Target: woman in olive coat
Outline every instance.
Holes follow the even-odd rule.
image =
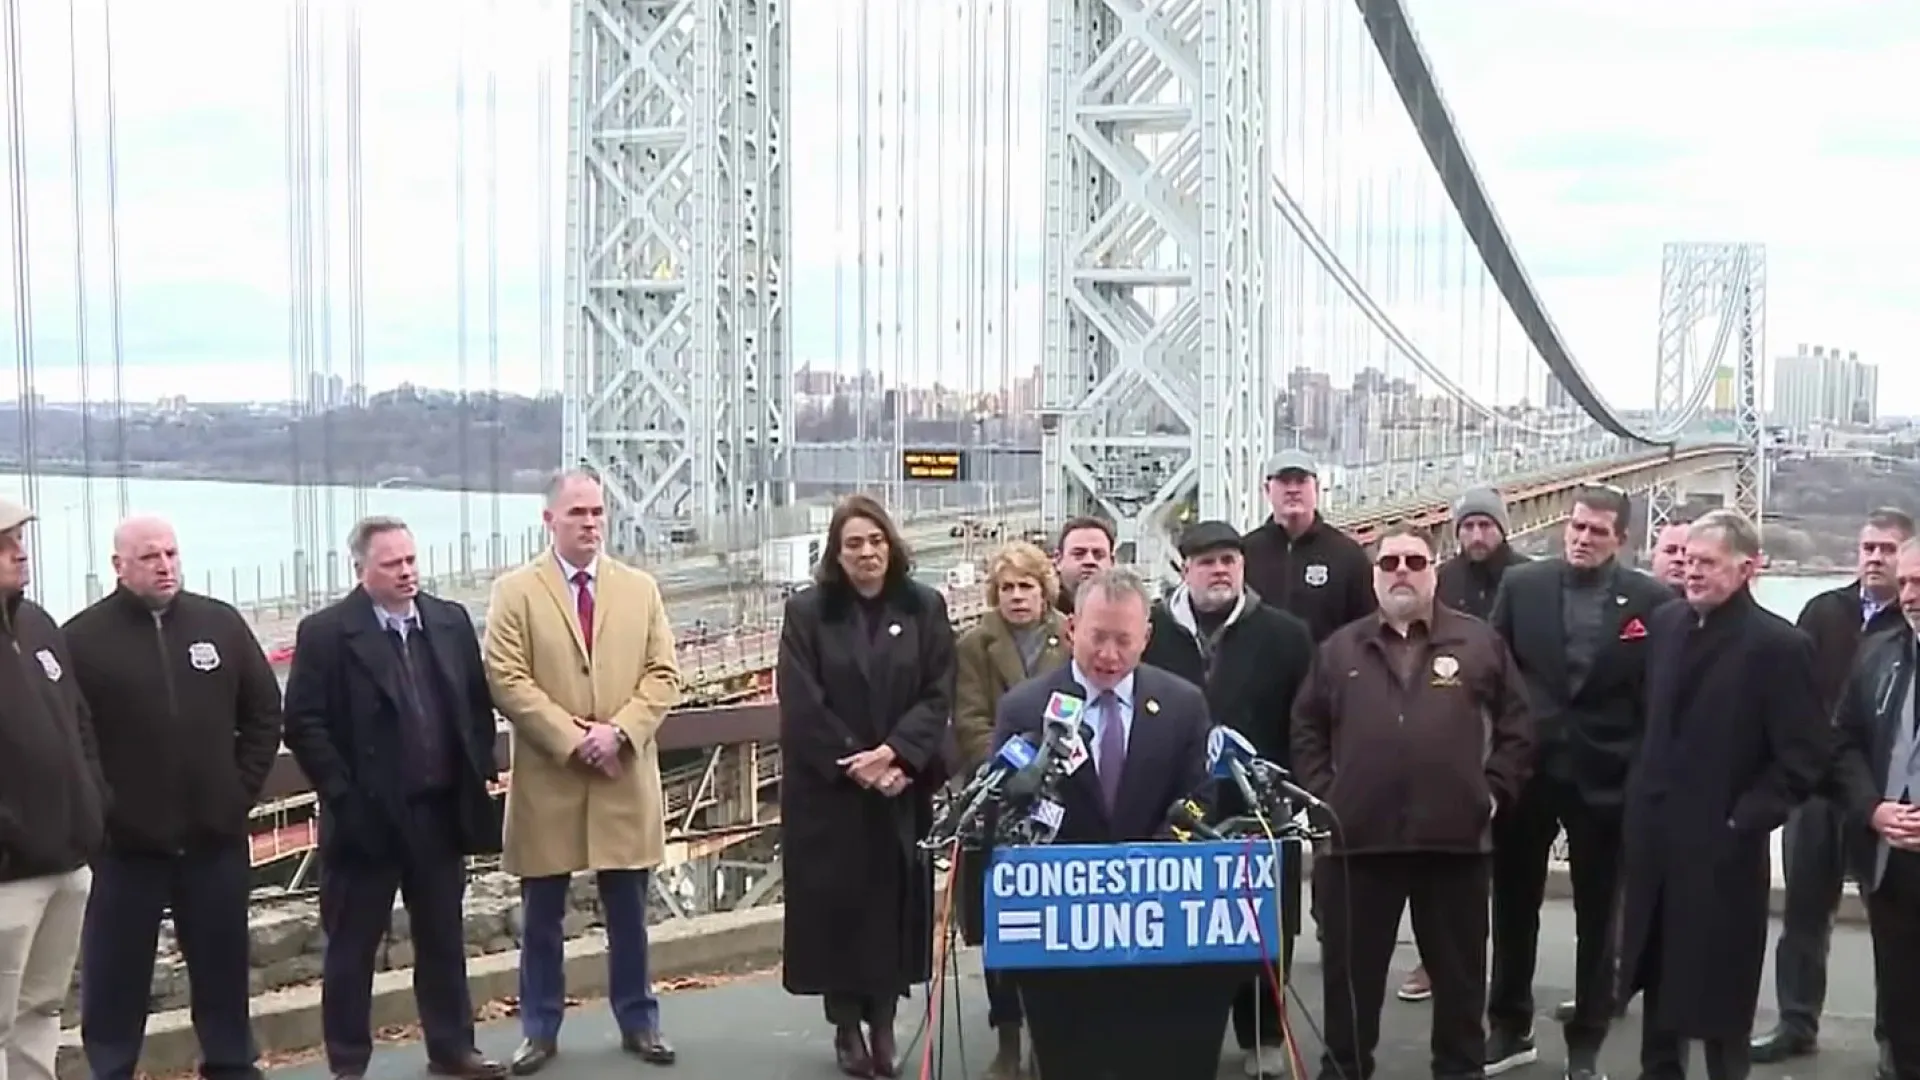
[[[793,596],[786,605],[776,675],[781,717],[783,876],[786,907],[783,982],[789,993],[823,997],[840,1069],[850,1076],[897,1076],[895,1011],[909,987],[931,976],[933,925],[932,864],[916,845],[931,826],[932,796],[947,779],[941,753],[951,712],[955,641],[943,595],[911,579],[911,556],[891,518],[876,501],[858,494],[842,501],[831,520],[815,585]]]

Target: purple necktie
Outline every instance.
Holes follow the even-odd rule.
[[[1102,694],[1095,700],[1094,707],[1101,719],[1098,749],[1099,760],[1097,768],[1104,803],[1109,815],[1113,812],[1117,804],[1127,751],[1125,733],[1116,696],[1110,691]]]

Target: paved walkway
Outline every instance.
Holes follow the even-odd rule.
[[[777,975],[757,975],[711,987],[668,994],[663,1004],[667,1028],[681,1055],[677,1067],[659,1071],[621,1053],[605,1003],[593,1002],[574,1009],[562,1037],[563,1056],[541,1075],[552,1080],[620,1080],[637,1075],[682,1080],[827,1080],[840,1075],[832,1065],[828,1030],[815,1000],[789,998],[780,988]],[[1787,1066],[1756,1066],[1754,1076],[1800,1080],[1864,1080],[1872,1075],[1877,1054],[1871,1038],[1872,988],[1869,944],[1863,927],[1841,926],[1833,939],[1830,994],[1821,1055]],[[976,953],[964,956],[960,1016],[951,1019],[944,1078],[975,1080],[991,1056],[992,1036],[987,1027]],[[1378,1075],[1383,1080],[1424,1080],[1429,1075],[1426,1043],[1427,1007],[1388,1000]],[[1551,903],[1543,916],[1538,1002],[1543,1015],[1569,993],[1572,961],[1572,914],[1569,904]],[[1637,1075],[1638,1005],[1609,1041],[1602,1063],[1616,1080],[1631,1080]],[[1519,1080],[1558,1080],[1563,1071],[1563,1046],[1557,1027],[1544,1017],[1538,1028],[1542,1056],[1540,1063],[1510,1074]],[[393,1046],[377,1052],[369,1080],[422,1076],[424,1059],[416,1046]],[[1309,933],[1300,947],[1297,987],[1314,1017],[1320,1012],[1317,950]],[[517,1027],[510,1021],[483,1027],[479,1041],[486,1052],[504,1059],[519,1041]],[[275,1080],[326,1080],[324,1066],[308,1065],[274,1071]],[[1417,961],[1405,928],[1395,967],[1396,978]],[[1219,1077],[1242,1077],[1238,1054],[1224,1054]],[[1771,1022],[1771,969],[1762,998],[1762,1026]],[[1312,1069],[1318,1053],[1316,1040],[1302,1032],[1302,1048]],[[1705,1076],[1697,1054],[1691,1074]],[[916,1056],[907,1077],[918,1077]]]

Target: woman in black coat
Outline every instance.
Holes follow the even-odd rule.
[[[932,864],[915,845],[931,826],[932,796],[946,779],[941,753],[951,712],[955,641],[943,596],[911,579],[911,556],[888,514],[875,500],[857,495],[844,500],[833,514],[815,585],[793,596],[786,605],[776,674],[781,716],[785,987],[791,994],[823,996],[840,1069],[850,1076],[896,1076],[898,1047],[894,1027],[897,1004],[913,984],[928,980],[932,967]]]

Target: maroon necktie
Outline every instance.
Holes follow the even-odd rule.
[[[572,582],[576,588],[576,607],[583,643],[590,657],[593,648],[594,602],[591,586],[592,577],[586,570],[579,570],[573,575]]]

